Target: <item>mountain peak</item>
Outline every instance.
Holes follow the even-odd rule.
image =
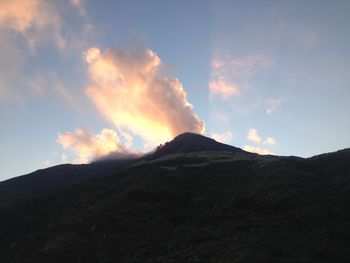
[[[200,151],[222,151],[237,152],[241,152],[242,150],[238,148],[225,144],[218,142],[211,138],[195,133],[186,132],[177,136],[171,141],[157,147],[157,149],[151,158],[157,158],[165,155],[177,153],[186,153]]]

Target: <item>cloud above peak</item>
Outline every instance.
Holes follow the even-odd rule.
[[[86,89],[86,93],[104,118],[114,124],[117,129],[122,129],[139,136],[148,142],[161,143],[170,139],[183,132],[193,132],[203,134],[205,129],[204,122],[193,112],[193,107],[189,102],[185,91],[181,83],[178,79],[166,76],[163,74],[161,62],[160,58],[152,50],[134,47],[115,48],[111,48],[101,52],[97,47],[88,49],[85,53],[85,60],[88,64],[88,74],[91,81],[90,85]]]

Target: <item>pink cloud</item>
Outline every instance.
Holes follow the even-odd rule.
[[[186,131],[204,134],[204,121],[199,118],[193,111],[193,107],[189,102],[185,91],[181,83],[178,79],[165,76],[162,72],[162,67],[160,58],[152,51],[148,49],[133,48],[106,49],[105,53],[96,48],[91,48],[85,52],[85,59],[88,63],[89,67],[88,73],[91,80],[90,84],[86,89],[86,93],[90,98],[103,117],[115,125],[118,130],[122,129],[132,134],[141,136],[145,141],[150,142],[154,145],[171,139],[175,136]]]

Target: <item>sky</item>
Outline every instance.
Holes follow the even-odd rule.
[[[102,157],[146,152],[186,131],[199,133],[225,143],[261,154],[292,155],[306,157],[350,147],[350,1],[223,1],[219,0],[163,1],[151,1],[27,0],[0,0],[0,181],[40,169],[64,163],[86,163]]]

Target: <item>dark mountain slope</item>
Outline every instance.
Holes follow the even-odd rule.
[[[257,158],[245,157],[229,151],[219,152],[207,151],[187,153],[173,153],[158,159],[146,160],[111,176],[92,180],[40,199],[32,200],[0,209],[0,259],[5,262],[230,262],[350,262],[350,165],[350,154],[348,150],[306,159],[291,157],[280,157],[264,156]]]
[[[232,152],[250,154],[245,152],[238,148],[220,143],[212,139],[193,133],[185,133],[178,136],[173,140],[165,144],[166,145],[155,152],[142,157],[128,156],[120,160],[107,160],[97,161],[90,164],[82,165],[75,165],[69,164],[61,165],[39,170],[29,174],[10,179],[0,183],[0,207],[7,204],[31,198],[36,198],[62,190],[98,177],[108,176],[112,174],[127,168],[134,163],[144,160],[155,159],[162,156],[178,153],[186,153],[200,151],[228,151]]]
[[[39,170],[29,174],[17,177],[1,182],[0,183],[0,207],[10,203],[12,203],[23,200],[27,200],[30,198],[37,198],[48,194],[52,194],[57,191],[85,182],[97,177],[108,176],[118,171],[125,169],[138,160],[132,157],[132,159],[118,160],[103,161],[80,165],[65,164]]]

